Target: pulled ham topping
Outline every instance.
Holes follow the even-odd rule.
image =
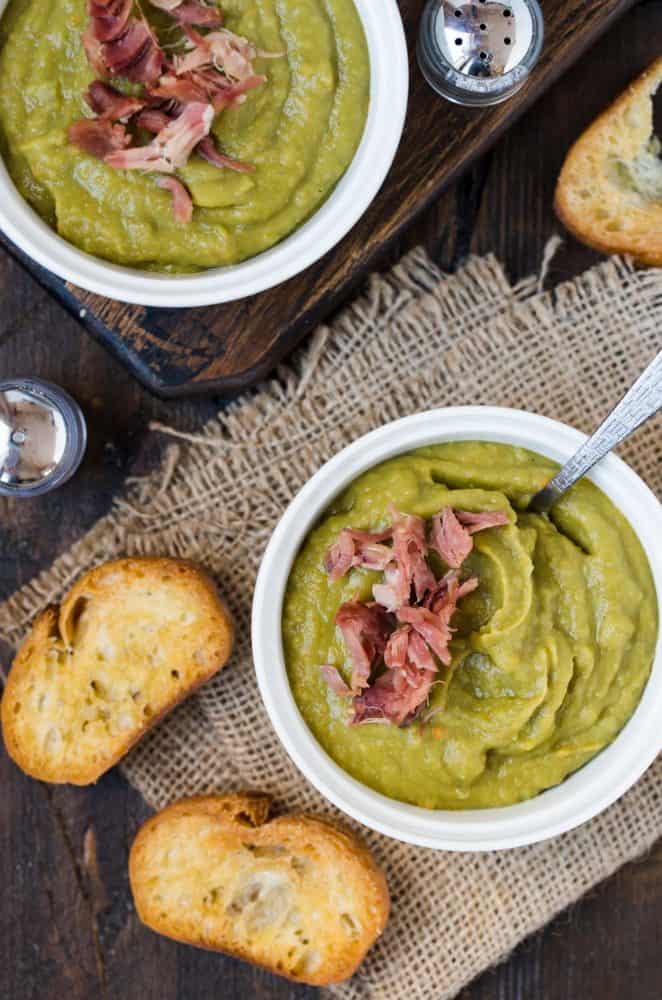
[[[339,609],[336,616],[336,623],[341,631],[352,665],[351,689],[354,694],[368,686],[371,672],[379,656],[383,655],[393,626],[390,616],[376,603],[366,604],[356,601],[344,603]]]
[[[90,25],[94,38],[101,43],[111,42],[120,37],[127,30],[133,7],[133,0],[88,0],[87,11],[90,17]]]
[[[82,119],[75,122],[69,127],[67,135],[69,143],[76,146],[85,152],[102,160],[113,152],[125,149],[131,141],[131,136],[127,134],[125,127],[121,124],[115,124],[107,118]]]
[[[108,84],[96,79],[89,87],[83,98],[94,113],[101,119],[126,122],[134,115],[141,111],[146,101],[133,97],[124,95]]]
[[[339,535],[337,542],[333,544],[326,555],[325,568],[331,581],[342,578],[354,565],[368,569],[383,570],[393,557],[392,549],[381,543],[392,538],[393,533],[391,529],[380,533],[374,533],[345,529]]]
[[[251,173],[255,171],[255,165],[231,158],[219,152],[215,144],[213,137],[210,135],[200,141],[196,149],[197,154],[211,164],[219,167],[229,169],[241,173]]]
[[[136,125],[153,134],[157,134],[167,127],[173,121],[173,117],[163,110],[156,108],[146,108],[139,113],[136,118]]]
[[[434,586],[435,578],[426,560],[428,548],[425,535],[426,527],[423,519],[414,515],[402,514],[391,508],[393,547],[390,551],[390,556],[384,566],[384,582],[376,585],[373,589],[373,597],[389,611],[395,612],[401,605],[409,603],[412,587],[418,601],[422,600],[426,592]]]
[[[173,204],[173,214],[175,221],[183,223],[190,223],[193,211],[193,203],[187,190],[183,184],[176,178],[172,176],[161,176],[156,179],[156,184],[163,189],[169,190],[172,196]]]
[[[190,27],[185,27],[184,32],[192,50],[181,56],[174,56],[175,71],[177,75],[206,67],[214,67],[219,70],[230,80],[239,83],[255,76],[253,63],[259,52],[248,40],[225,29],[211,32],[203,36]]]
[[[223,22],[222,14],[219,9],[194,0],[187,2],[183,0],[149,0],[153,6],[167,12],[181,24],[215,27],[219,27]]]
[[[409,637],[407,655],[403,668],[389,670],[376,679],[374,684],[354,700],[354,713],[353,724],[380,723],[402,725],[415,719],[417,714],[428,698],[436,673],[436,666],[430,655],[431,668],[422,669],[416,665],[415,654],[411,652],[419,642],[419,652],[426,650],[425,643],[413,632]]]
[[[246,93],[266,82],[266,77],[255,73],[252,62],[259,56],[273,58],[285,54],[262,52],[246,39],[222,28],[222,11],[199,0],[150,0],[152,5],[168,13],[181,28],[182,51],[169,60],[145,17],[133,15],[133,0],[87,0],[87,10],[90,20],[81,40],[89,63],[100,78],[91,84],[84,98],[96,117],[75,121],[68,130],[68,142],[116,169],[151,171],[168,176],[185,164],[193,151],[217,168],[249,173],[256,167],[222,154],[209,133],[216,113],[246,100]],[[190,222],[194,205],[182,182],[166,176],[156,182],[171,193],[175,221]],[[126,95],[106,81],[119,76],[144,88],[140,96]],[[155,136],[147,145],[137,146],[137,136],[123,127],[129,123]],[[213,29],[201,35],[195,27]]]
[[[507,515],[501,511],[474,513],[463,511],[455,511],[447,506],[433,519],[432,534],[432,546],[450,568],[459,568],[473,549],[472,535],[484,529],[506,525],[508,521]]]
[[[173,120],[155,136],[151,143],[146,146],[127,149],[113,153],[105,157],[105,162],[119,169],[133,169],[170,174],[186,163],[191,152],[201,139],[208,134],[213,118],[213,109],[210,104],[192,103],[185,106],[180,116]]]
[[[153,84],[158,80],[165,62],[165,58],[151,30],[145,21],[130,16],[128,22],[122,26],[120,33],[110,41],[103,43],[95,59],[96,64],[101,63],[105,69],[105,75],[111,77],[123,77],[135,83]],[[98,42],[102,41],[96,28],[98,18],[91,16],[92,37]],[[90,4],[88,10],[93,9],[98,5]]]
[[[414,721],[428,698],[440,664],[449,667],[452,659],[450,644],[454,630],[450,623],[459,601],[477,588],[479,581],[474,575],[462,581],[459,570],[473,547],[472,533],[509,523],[505,512],[472,513],[445,508],[433,518],[429,543],[426,539],[426,522],[421,518],[391,509],[391,528],[375,533],[344,528],[325,556],[325,568],[332,582],[343,577],[354,567],[384,571],[384,582],[373,586],[374,602],[349,601],[342,604],[335,616],[351,663],[351,685],[346,683],[336,666],[328,663],[319,669],[330,690],[351,702],[351,724],[378,723],[404,725]],[[436,550],[450,570],[437,581],[427,560],[430,549]]]

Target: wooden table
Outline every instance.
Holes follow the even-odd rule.
[[[0,999],[5,1000],[94,1000],[98,998],[124,1000],[312,1000],[317,991],[293,986],[235,961],[168,942],[141,927],[132,908],[127,876],[127,851],[136,829],[149,812],[139,796],[115,771],[88,790],[51,787],[24,778],[0,750],[0,824],[3,834],[0,862]],[[167,403],[148,396],[12,259],[0,255],[0,376],[37,374],[62,384],[82,402],[90,423],[90,450],[75,480],[47,498],[0,505],[0,596],[7,595],[45,566],[104,512],[129,471],[147,468],[158,456],[144,428],[151,417],[191,430],[214,412],[219,400]],[[555,180],[565,150],[581,128],[659,52],[662,35],[662,0],[643,0],[484,158],[425,215],[402,243],[384,250],[383,267],[420,241],[443,268],[454,270],[469,253],[495,252],[514,280],[537,269],[547,237],[560,230],[550,209]],[[662,843],[647,858],[630,865],[516,951],[507,963],[483,976],[463,992],[462,1000],[605,1000],[632,996],[639,1000],[661,1000],[662,964],[659,939],[662,916]],[[582,271],[597,258],[569,238],[552,263],[549,279],[553,283]]]

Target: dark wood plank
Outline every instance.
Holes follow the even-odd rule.
[[[50,789],[21,775],[0,752],[0,823],[5,834],[0,860],[0,997],[16,1000],[212,1000],[313,1000],[318,992],[292,986],[235,961],[170,943],[141,928],[132,909],[125,862],[133,834],[148,812],[139,795],[113,772],[91,789]],[[62,383],[82,401],[91,427],[91,449],[78,476],[58,493],[19,505],[0,503],[0,597],[7,594],[47,564],[104,511],[130,469],[148,467],[158,456],[158,442],[151,442],[144,429],[152,417],[192,430],[213,412],[219,400],[163,403],[149,394],[10,258],[0,256],[0,374],[38,374]],[[382,267],[420,241],[447,270],[456,268],[468,252],[497,252],[514,281],[537,268],[547,238],[559,229],[551,209],[551,193],[563,151],[597,110],[658,53],[662,29],[662,0],[640,4],[518,124],[383,254]],[[630,865],[516,950],[507,963],[485,974],[462,993],[461,1000],[614,1000],[633,995],[639,1000],[660,1000],[659,930],[662,923],[662,847],[661,843],[647,858]],[[550,281],[579,273],[597,257],[568,238],[553,262]],[[97,844],[98,878],[84,844],[92,828]]]
[[[486,110],[464,109],[439,99],[428,87],[416,65],[414,53],[418,23],[424,0],[400,0],[410,51],[412,81],[409,111],[403,142],[386,184],[369,210],[340,245],[302,275],[249,300],[219,306],[182,311],[149,309],[115,303],[64,284],[37,267],[33,271],[55,292],[74,315],[84,309],[84,321],[90,332],[118,355],[148,387],[165,398],[214,391],[231,394],[255,382],[275,366],[314,325],[346,299],[364,275],[383,256],[384,250],[480,153],[487,149],[612,22],[631,7],[633,0],[548,0],[543,4],[546,24],[546,40],[540,61],[524,89],[507,102]]]

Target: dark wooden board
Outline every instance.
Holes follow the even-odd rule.
[[[435,96],[423,79],[414,58],[417,29],[424,0],[399,0],[410,49],[411,93],[405,134],[390,175],[375,202],[341,244],[303,274],[265,293],[235,303],[188,310],[157,309],[129,306],[86,293],[55,278],[13,250],[43,284],[53,291],[71,313],[80,317],[91,334],[111,349],[148,388],[164,398],[212,392],[227,395],[243,390],[265,375],[321,320],[342,303],[395,239],[477,156],[485,151],[599,36],[613,20],[631,8],[633,0],[542,0],[546,29],[545,43],[541,59],[525,88],[503,105],[480,111],[457,107]]]
[[[244,963],[163,940],[141,926],[132,907],[126,865],[131,838],[150,810],[115,770],[91,788],[47,787],[19,773],[0,745],[0,999],[9,1000],[320,1000],[318,991],[294,985],[255,970]],[[165,421],[183,430],[194,430],[215,411],[212,399],[163,401],[146,392],[15,260],[0,251],[0,374],[36,374],[64,385],[82,402],[90,428],[90,449],[77,476],[57,492],[19,504],[0,499],[0,599],[48,565],[105,511],[129,472],[140,471],[157,459],[158,436],[144,433],[150,419]],[[455,269],[469,252],[498,254],[513,282],[537,268],[547,239],[559,229],[550,206],[559,163],[574,136],[661,51],[662,0],[644,0],[623,20],[481,159],[386,250],[380,261],[386,266],[416,243],[422,243],[444,271]],[[647,856],[625,868],[522,945],[500,967],[486,973],[461,992],[460,1000],[661,1000],[662,842]],[[598,255],[568,238],[553,260],[549,283],[570,278],[595,262]],[[83,846],[90,827],[96,835],[98,874]],[[438,947],[452,930],[445,925],[441,906]]]

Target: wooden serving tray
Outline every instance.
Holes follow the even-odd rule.
[[[378,197],[356,226],[336,248],[302,274],[269,291],[235,303],[185,310],[148,308],[123,304],[83,291],[38,267],[0,235],[0,241],[85,324],[90,333],[109,347],[146,387],[164,398],[206,393],[236,394],[266,375],[310,330],[345,299],[377,261],[378,255],[475,157],[482,153],[586,50],[613,21],[633,6],[634,0],[542,0],[546,34],[542,57],[526,86],[508,102],[486,110],[463,109],[440,99],[426,84],[416,64],[415,51],[418,22],[425,0],[399,0],[410,49],[411,87],[406,129],[395,163]]]

